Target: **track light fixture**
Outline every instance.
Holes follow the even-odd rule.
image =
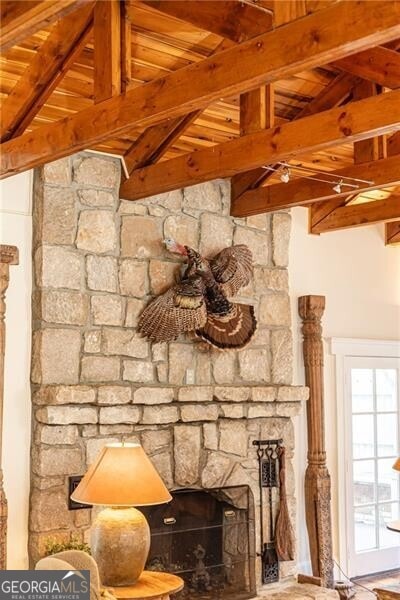
[[[289,168],[285,166],[283,169],[283,171],[280,177],[280,180],[284,183],[288,183],[290,179],[290,170]]]
[[[333,186],[333,190],[337,193],[339,194],[341,193],[343,184],[343,180],[340,180],[338,183]]]

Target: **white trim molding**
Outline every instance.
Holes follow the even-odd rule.
[[[331,338],[330,341],[331,354],[335,355],[348,356],[387,357],[400,357],[400,340],[384,340],[370,339],[348,338]]]

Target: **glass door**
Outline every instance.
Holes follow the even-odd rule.
[[[347,509],[349,517],[348,548],[352,576],[368,574],[400,567],[400,534],[387,530],[387,523],[400,519],[400,474],[392,469],[393,463],[400,454],[399,436],[400,428],[399,377],[400,365],[399,359],[377,358],[353,358],[346,358],[346,386],[348,435],[347,494]]]

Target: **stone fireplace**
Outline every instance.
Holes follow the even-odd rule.
[[[137,202],[119,200],[120,161],[107,157],[83,153],[47,165],[34,175],[34,270],[32,380],[33,422],[30,529],[30,553],[32,561],[43,555],[50,540],[64,542],[73,534],[78,540],[87,540],[92,510],[68,510],[68,476],[83,474],[105,443],[123,440],[139,440],[171,490],[187,490],[208,495],[223,505],[221,511],[240,510],[220,489],[245,486],[254,505],[245,519],[254,524],[254,537],[248,542],[247,581],[251,593],[260,586],[259,559],[254,560],[254,547],[260,549],[258,462],[253,440],[282,438],[287,450],[287,491],[293,526],[295,517],[294,480],[291,463],[294,447],[292,418],[308,395],[305,388],[292,386],[292,345],[287,265],[291,217],[286,211],[239,220],[229,216],[229,184],[224,181],[211,182]],[[239,299],[254,305],[260,327],[250,345],[240,352],[219,352],[188,336],[169,344],[151,345],[136,334],[137,317],[152,295],[165,291],[179,271],[180,262],[164,250],[161,240],[169,235],[209,256],[232,243],[247,243],[254,253],[255,277]],[[281,576],[294,572],[295,564],[281,562]],[[267,518],[264,528],[268,536]]]

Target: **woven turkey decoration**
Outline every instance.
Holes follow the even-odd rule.
[[[163,241],[169,251],[185,257],[187,266],[180,281],[154,300],[145,308],[140,317],[138,327],[139,332],[153,342],[166,342],[174,340],[183,332],[194,332],[196,336],[218,349],[240,349],[247,345],[256,331],[257,324],[253,306],[233,302],[228,300],[250,282],[253,273],[252,254],[247,245],[238,245],[226,248],[210,260],[203,257],[193,249],[169,238]]]

